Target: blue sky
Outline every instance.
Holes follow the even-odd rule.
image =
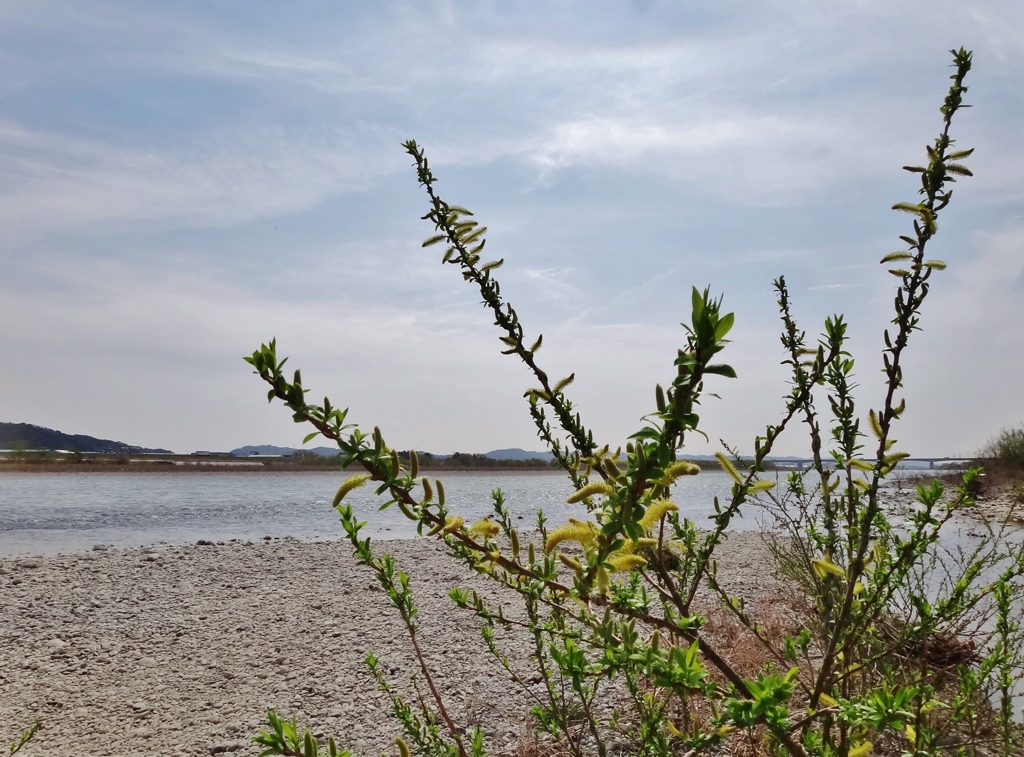
[[[427,149],[446,200],[467,206],[490,228],[488,248],[507,260],[499,278],[531,334],[544,332],[547,372],[578,375],[570,394],[600,438],[620,444],[651,408],[655,382],[668,383],[692,285],[723,292],[738,321],[727,356],[741,376],[708,388],[722,396],[703,407],[710,445],[696,439],[689,452],[708,452],[720,437],[741,448],[780,414],[785,388],[771,280],[786,274],[803,326],[815,334],[828,314],[843,311],[851,322],[863,413],[881,398],[880,334],[891,314],[892,284],[877,259],[897,248],[908,223],[890,204],[915,198],[915,180],[899,166],[922,161],[924,145],[938,132],[951,46],[975,49],[969,103],[953,129],[961,147],[975,146],[974,178],[958,185],[931,254],[950,263],[936,283],[906,367],[908,412],[898,438],[915,455],[969,454],[1002,427],[1024,421],[1024,144],[1024,6],[1018,2],[658,2],[193,2],[35,2],[0,6],[0,418],[183,451],[257,443],[298,444],[304,433],[281,407],[267,407],[261,386],[240,358],[273,336],[316,395],[328,394],[363,425],[379,424],[394,446],[446,452],[537,445],[521,396],[530,379],[501,349],[476,294],[419,242],[432,231],[420,219],[426,203],[399,143],[413,137]],[[807,446],[798,430],[784,438],[778,452],[801,455]]]

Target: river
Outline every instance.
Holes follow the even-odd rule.
[[[333,472],[117,473],[7,473],[0,475],[0,555],[76,552],[91,549],[92,545],[133,546],[156,543],[188,543],[202,539],[214,541],[251,540],[289,535],[301,539],[335,539],[344,535],[337,515],[330,503],[345,474]],[[551,472],[445,472],[441,473],[449,509],[471,521],[491,512],[491,490],[501,488],[514,517],[532,525],[540,508],[556,524],[582,512],[581,505],[566,505],[565,498],[573,491],[567,477]],[[715,496],[726,497],[731,483],[726,475],[717,471],[707,471],[685,480],[673,495],[683,514],[701,525],[707,524]],[[381,512],[372,487],[368,485],[348,495],[360,519],[368,522],[364,533],[379,538],[403,538],[415,535],[415,529],[395,507]],[[756,528],[755,518],[735,520],[736,529]]]

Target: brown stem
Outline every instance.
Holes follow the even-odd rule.
[[[405,622],[415,654],[420,665],[421,671],[426,681],[440,713],[449,731],[459,750],[461,757],[468,757],[460,736],[444,705],[443,700],[435,685],[418,644],[415,628],[409,620],[402,615]]]

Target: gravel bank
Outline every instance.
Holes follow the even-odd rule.
[[[398,727],[391,718],[388,700],[376,689],[362,660],[372,648],[396,682],[408,681],[414,667],[403,627],[368,570],[356,566],[347,543],[283,541],[97,550],[79,555],[0,559],[0,739],[0,748],[38,716],[45,727],[23,754],[143,755],[259,754],[247,738],[262,725],[267,708],[294,715],[363,754],[391,753]],[[503,670],[483,653],[475,620],[455,608],[445,594],[454,584],[477,588],[483,597],[495,596],[494,589],[440,552],[435,541],[415,540],[380,543],[411,576],[420,613],[421,644],[458,721],[483,725],[497,751],[511,750],[525,730],[530,702],[519,692],[500,711],[497,706],[515,690]],[[720,556],[719,579],[740,594],[765,588],[768,554],[757,534],[732,534]],[[525,639],[501,635],[499,645],[513,654],[526,654]]]
[[[976,504],[974,508],[962,512],[963,517],[990,522],[994,525],[1004,523],[1017,529],[1024,524],[1024,502],[1020,501],[1017,489],[1022,483],[1016,478],[1008,478],[997,471],[992,474],[985,474],[980,480],[980,490],[974,496]],[[959,475],[946,472],[917,473],[899,478],[891,489],[886,492],[887,502],[906,508],[916,507],[916,488],[919,484],[928,486],[936,477],[943,483],[947,499],[954,497],[956,488],[962,483]]]

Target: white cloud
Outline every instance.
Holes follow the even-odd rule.
[[[108,222],[128,224],[155,224],[165,227],[223,227],[304,210],[340,193],[364,190],[376,178],[405,167],[393,147],[398,137],[381,130],[365,134],[368,150],[352,151],[345,134],[296,134],[273,130],[224,134],[202,141],[187,141],[162,149],[75,138],[28,129],[9,122],[0,124],[0,165],[6,177],[0,200],[0,219],[9,235]]]

